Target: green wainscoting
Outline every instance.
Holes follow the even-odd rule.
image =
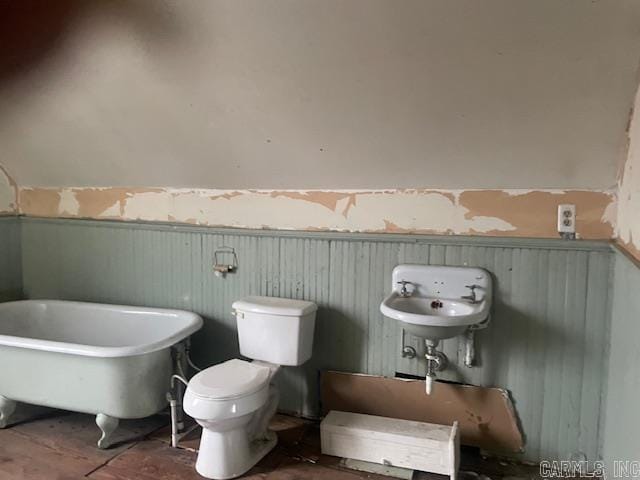
[[[16,217],[0,217],[0,302],[19,299],[22,297],[21,249],[20,234],[20,220]]]
[[[603,437],[604,449],[604,458],[607,464],[609,478],[614,478],[613,461],[631,461],[640,462],[640,416],[638,407],[640,396],[640,269],[635,262],[621,253],[615,255],[615,269],[613,291],[608,382],[604,433]],[[637,466],[628,476],[620,472],[619,477],[631,476],[638,478]]]
[[[318,415],[318,373],[321,368],[393,376],[398,372],[424,376],[424,360],[400,357],[400,330],[395,322],[382,317],[377,307],[390,288],[392,267],[400,263],[466,265],[487,268],[495,277],[495,308],[491,326],[477,336],[480,367],[465,368],[461,348],[456,339],[445,342],[444,349],[452,365],[444,378],[478,385],[503,387],[510,391],[527,441],[523,459],[565,459],[581,451],[592,461],[600,456],[602,390],[605,379],[610,306],[609,297],[613,254],[608,243],[468,237],[307,233],[231,230],[135,223],[32,219],[22,219],[24,294],[30,298],[54,298],[189,309],[205,317],[205,327],[194,339],[195,360],[204,367],[238,355],[235,321],[230,308],[234,300],[250,293],[312,300],[320,306],[313,359],[301,368],[286,368],[280,373],[281,409],[309,416]],[[236,248],[240,269],[225,279],[215,277],[211,268],[215,249],[222,245]],[[421,351],[420,341],[409,336],[409,342]]]

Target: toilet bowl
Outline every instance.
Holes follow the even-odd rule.
[[[282,365],[300,365],[309,359],[311,355],[316,307],[312,302],[266,297],[248,297],[233,304],[238,326],[240,353],[254,361],[233,359],[206,369],[197,374],[189,381],[184,397],[183,406],[186,413],[197,421],[203,428],[196,466],[197,472],[204,477],[214,479],[227,479],[239,476],[246,472],[274,447],[277,441],[275,433],[268,430],[268,425],[277,408],[279,395],[271,380]]]
[[[277,366],[271,367],[265,364],[254,363],[233,359],[202,371],[192,378],[185,394],[184,403],[185,412],[196,420],[203,428],[196,469],[204,477],[218,479],[232,478],[240,475],[248,470],[263,457],[275,445],[276,437],[267,431],[267,424],[277,407],[277,392],[274,386],[270,388],[270,379],[277,370]]]

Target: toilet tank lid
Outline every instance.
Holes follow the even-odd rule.
[[[318,306],[314,303],[309,301],[289,299],[276,297],[258,296],[249,296],[236,301],[232,305],[233,309],[239,311],[273,315],[292,316],[303,316],[316,311]]]

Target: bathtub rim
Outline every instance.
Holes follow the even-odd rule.
[[[130,311],[180,315],[189,320],[187,325],[177,330],[170,335],[154,342],[133,345],[110,347],[89,345],[6,335],[0,335],[0,348],[4,346],[53,352],[80,356],[106,358],[128,357],[142,355],[169,348],[181,342],[202,328],[204,323],[202,317],[196,313],[184,310],[134,306],[117,304],[109,304],[93,302],[70,301],[55,299],[29,299],[0,303],[0,310],[6,305],[29,304],[60,304],[82,306],[88,306],[99,309],[124,309]]]

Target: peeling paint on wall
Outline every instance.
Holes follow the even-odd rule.
[[[13,214],[17,213],[17,186],[16,184],[4,168],[0,164],[0,215]]]
[[[70,192],[62,192],[56,189],[32,189],[26,192],[20,188],[19,205],[20,213],[24,213],[28,212],[33,215],[45,217],[70,216],[78,216],[79,211],[70,211],[66,210],[71,205],[71,200],[69,196]],[[65,197],[65,209],[60,208],[62,197]],[[78,205],[75,196],[73,201]]]
[[[610,193],[595,191],[541,191],[515,192],[490,190],[464,191],[460,196],[460,204],[469,209],[469,215],[492,215],[503,219],[513,225],[518,231],[520,236],[530,236],[553,237],[557,236],[557,206],[564,203],[577,205],[576,228],[582,238],[611,238],[613,234],[613,225],[615,206]]]
[[[225,190],[134,188],[51,188],[25,187],[20,189],[20,213],[30,216],[154,221],[243,228],[367,232],[439,234],[457,234],[556,238],[556,205],[563,203],[576,203],[578,213],[577,230],[580,238],[597,239],[611,239],[614,227],[616,198],[613,192],[565,190],[428,190],[422,189],[349,191],[291,190]]]
[[[638,114],[640,110],[640,88],[635,98],[634,113],[628,132],[629,136],[629,145],[627,159],[620,176],[618,195],[619,200],[616,233],[618,241],[626,250],[638,260],[640,260],[640,118]]]

